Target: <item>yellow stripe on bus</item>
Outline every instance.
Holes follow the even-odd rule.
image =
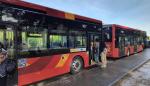
[[[56,68],[61,67],[63,67],[64,66],[66,62],[69,57],[69,54],[63,54],[61,57],[61,58],[56,66]]]
[[[70,49],[70,52],[78,52],[80,50],[76,49]]]
[[[75,15],[70,13],[65,13],[65,18],[71,20],[75,20]]]

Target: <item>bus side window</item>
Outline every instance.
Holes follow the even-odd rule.
[[[46,40],[47,36],[45,32],[46,31],[44,31],[40,33],[26,32],[22,32],[22,39],[21,50],[25,51],[32,50],[43,50],[47,49],[46,43],[48,42]]]
[[[86,47],[86,37],[82,36],[76,36],[75,39],[76,39],[75,42],[76,47],[80,47],[78,48],[82,47]]]
[[[50,48],[54,49],[67,48],[67,36],[55,35],[51,35],[49,36],[50,40]]]
[[[75,36],[69,36],[69,48],[74,48],[75,46],[75,42],[74,44],[75,40]]]
[[[87,36],[83,36],[82,41],[82,46],[85,47],[86,47],[87,42],[86,37]]]
[[[111,42],[112,40],[112,27],[105,27],[104,30],[104,38],[105,42]]]
[[[129,36],[125,37],[125,46],[131,45],[130,44],[130,43],[128,39],[130,39],[127,37]]]
[[[69,36],[69,47],[72,48],[77,48],[86,47],[86,37],[84,36]]]
[[[75,46],[78,47],[82,47],[82,36],[76,36],[75,39]]]

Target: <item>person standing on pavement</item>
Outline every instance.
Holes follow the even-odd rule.
[[[105,43],[103,42],[101,45],[101,50],[102,48],[101,53],[101,68],[106,68],[107,66],[107,48]]]
[[[99,40],[98,39],[94,40],[93,45],[93,47],[94,59],[97,64],[100,64],[99,55],[100,55],[99,52]]]
[[[0,86],[6,86],[7,84],[7,78],[8,74],[6,73],[13,71],[15,68],[15,63],[9,61],[7,57],[7,51],[2,48],[0,50]]]

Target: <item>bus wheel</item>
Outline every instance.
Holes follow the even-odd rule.
[[[130,56],[130,50],[127,51],[127,56]]]
[[[83,60],[81,59],[82,58],[78,56],[74,58],[71,65],[71,71],[70,69],[71,74],[74,74],[80,72],[83,68]]]

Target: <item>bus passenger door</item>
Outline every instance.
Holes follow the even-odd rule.
[[[138,51],[138,46],[137,39],[138,41],[137,37],[134,37],[133,41],[134,39],[134,53],[137,53]]]
[[[91,34],[90,33],[89,40],[89,51],[90,59],[90,63],[91,65],[96,63],[96,57],[98,57],[99,59],[100,55],[100,41],[99,40],[100,36],[99,35]],[[96,49],[94,47],[95,45]]]
[[[125,56],[125,36],[119,36],[119,55],[120,57]]]

